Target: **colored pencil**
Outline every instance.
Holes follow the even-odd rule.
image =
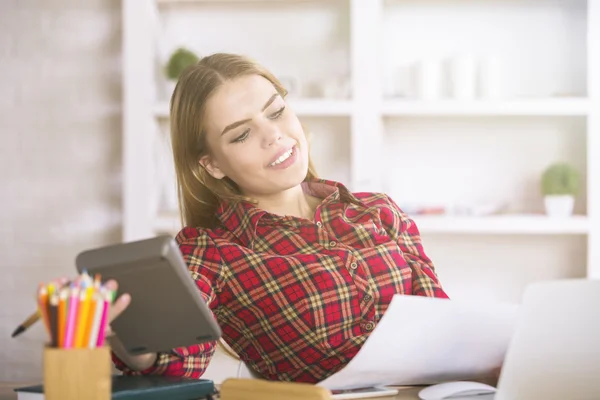
[[[58,293],[54,290],[52,290],[52,293],[49,297],[48,315],[50,327],[50,344],[53,348],[58,346],[58,334],[59,330],[58,325],[58,317],[59,297]]]
[[[104,300],[102,301],[103,305],[103,310],[99,330],[100,328],[98,339],[96,346],[101,347],[104,345],[106,328],[107,325],[108,311],[111,305],[114,300],[115,292],[113,291],[104,296]]]
[[[65,339],[65,334],[67,317],[68,297],[68,288],[62,288],[59,295],[58,318],[58,337],[57,341],[59,347],[64,347]]]
[[[77,327],[77,319],[79,303],[79,288],[75,286],[71,288],[71,292],[69,298],[69,303],[67,319],[67,324],[65,329],[65,333],[64,348],[71,348],[75,347],[74,344]]]
[[[108,311],[114,300],[115,292],[106,288],[103,284],[100,275],[96,274],[93,279],[85,271],[75,280],[62,284],[63,281],[54,281],[46,284],[40,283],[37,290],[37,310],[18,326],[13,333],[13,337],[22,333],[37,321],[42,320],[47,331],[49,339],[48,346],[67,349],[80,348],[88,348],[92,349],[104,345],[106,328],[108,321]]]
[[[40,285],[38,293],[38,310],[42,317],[46,330],[50,336],[50,332],[51,333],[49,320],[48,315],[48,288],[44,285]]]

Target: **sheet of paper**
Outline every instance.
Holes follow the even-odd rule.
[[[318,384],[329,389],[349,389],[385,385],[404,385],[433,384],[449,380],[466,380],[482,376],[501,366],[518,319],[519,305],[508,303],[490,303],[474,301],[463,301],[400,295],[396,295],[377,326],[353,360],[343,369]]]

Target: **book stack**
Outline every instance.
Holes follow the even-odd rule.
[[[117,400],[193,400],[200,399],[211,400],[216,393],[215,387],[213,381],[204,379],[191,379],[161,376],[123,376],[119,375],[112,377],[111,399]],[[44,389],[42,384],[30,386],[22,387],[15,389],[18,395],[18,400],[45,400]]]

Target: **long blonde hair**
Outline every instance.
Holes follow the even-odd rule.
[[[176,177],[181,220],[184,226],[212,228],[216,225],[216,211],[221,200],[229,201],[250,200],[244,197],[235,183],[228,178],[215,179],[200,165],[199,160],[209,152],[206,141],[205,122],[205,109],[208,99],[225,81],[248,75],[259,75],[270,81],[281,96],[285,97],[287,92],[278,79],[265,68],[250,58],[240,55],[224,53],[217,53],[203,58],[196,64],[185,70],[180,77],[172,97],[170,107],[170,121],[171,141]],[[309,167],[305,181],[317,177],[312,161],[309,155]]]

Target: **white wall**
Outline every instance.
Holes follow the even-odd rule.
[[[27,332],[14,339],[10,337],[14,329],[36,309],[35,292],[38,284],[60,276],[71,276],[75,273],[74,258],[78,252],[88,248],[119,241],[121,226],[121,162],[120,35],[121,31],[120,0],[101,0],[81,2],[66,0],[55,0],[48,2],[0,1],[0,8],[0,165],[0,305],[0,381],[37,381],[41,378],[42,344],[46,337],[42,324],[37,324]]]
[[[576,212],[586,214],[585,172],[586,164],[586,126],[584,118],[572,117],[420,117],[416,118],[389,118],[386,122],[386,163],[388,172],[386,190],[406,206],[421,203],[437,206],[460,206],[491,203],[505,203],[508,211],[518,213],[543,213],[543,200],[540,192],[539,179],[545,167],[557,160],[563,160],[572,163],[584,174],[582,178],[583,188],[577,199]]]

